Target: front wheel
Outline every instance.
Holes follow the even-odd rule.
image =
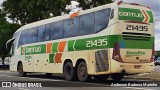
[[[80,62],[77,69],[77,73],[79,81],[85,82],[86,81],[90,79],[90,75],[89,77],[87,70],[87,66],[85,62],[83,61],[84,62]]]
[[[18,68],[19,76],[22,77],[26,76],[27,73],[23,71],[23,64],[21,62],[18,66]]]

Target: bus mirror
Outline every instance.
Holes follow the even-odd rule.
[[[11,38],[13,39],[8,40],[6,44],[6,50],[9,50],[10,49],[13,42],[14,42],[15,38]]]

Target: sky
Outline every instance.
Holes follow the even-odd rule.
[[[154,15],[155,23],[155,50],[157,50],[155,51],[160,50],[160,0],[114,0],[116,1],[120,1],[132,3],[136,3],[148,6],[152,9]],[[77,2],[75,5],[75,1],[72,5],[73,5],[74,8],[75,6],[76,4],[77,6]],[[0,5],[3,1],[4,0],[0,0]]]

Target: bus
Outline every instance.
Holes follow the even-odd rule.
[[[18,71],[20,76],[24,76],[28,73],[36,72],[44,73],[48,76],[51,76],[53,74],[63,74],[66,80],[73,80],[86,81],[90,79],[104,80],[110,77],[116,81],[120,80],[126,75],[145,73],[149,73],[153,71],[154,67],[154,26],[153,15],[151,9],[147,6],[131,3],[126,3],[121,1],[108,4],[104,5],[90,9],[82,11],[78,11],[69,15],[55,17],[39,21],[25,25],[18,29],[14,34],[12,39],[7,42],[6,46],[11,47],[10,54],[12,55],[9,61],[10,63],[10,71]]]

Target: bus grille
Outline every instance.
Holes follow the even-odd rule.
[[[102,72],[110,70],[109,69],[108,56],[108,50],[100,50],[95,53],[96,61],[96,72]]]
[[[123,39],[126,40],[135,40],[146,41],[150,41],[151,35],[151,34],[142,33],[138,33],[128,32],[123,32],[122,35]]]

